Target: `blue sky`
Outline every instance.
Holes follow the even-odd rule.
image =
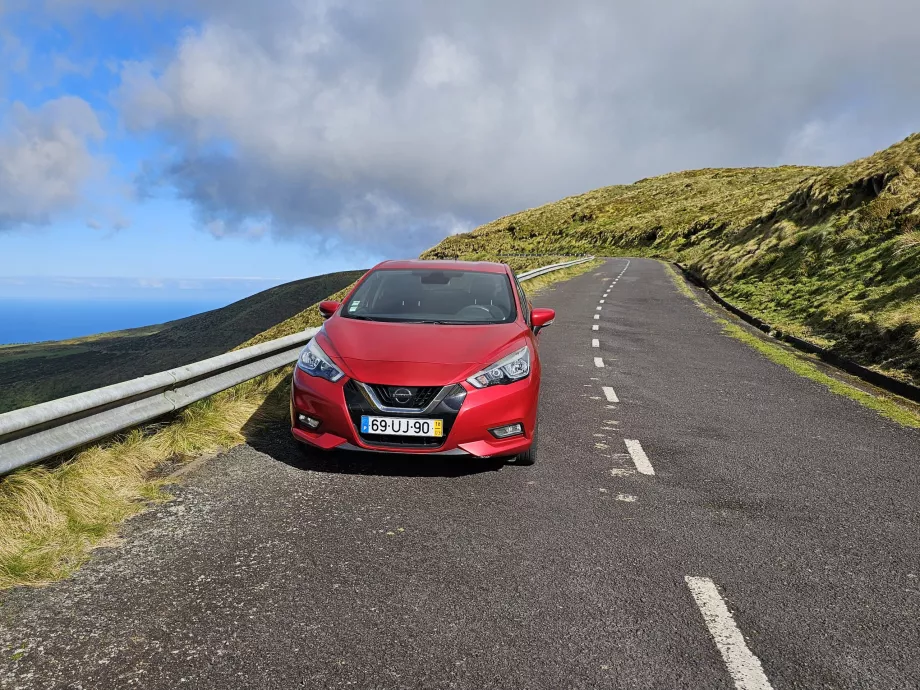
[[[192,204],[176,197],[169,189],[158,189],[151,198],[139,198],[133,182],[144,161],[155,158],[170,145],[159,133],[132,134],[123,130],[111,94],[119,85],[118,63],[143,59],[174,44],[182,31],[195,31],[199,24],[193,18],[159,12],[102,16],[87,10],[52,21],[36,12],[16,12],[4,26],[7,47],[12,36],[23,63],[3,72],[1,109],[15,101],[33,109],[52,99],[76,95],[91,105],[107,133],[104,140],[92,145],[92,153],[108,165],[106,178],[84,188],[82,201],[48,223],[26,224],[0,231],[0,298],[125,299],[232,300],[278,283],[321,273],[367,267],[382,258],[375,251],[329,251],[329,240],[311,243],[267,237],[219,238],[202,231]]]
[[[920,4],[878,0],[869,14],[857,0],[658,0],[468,0],[462,4],[392,0],[8,0],[0,5],[0,297],[19,297],[28,289],[44,297],[124,297],[136,290],[170,299],[199,300],[205,289],[231,295],[318,273],[366,267],[381,259],[413,257],[445,236],[513,212],[594,188],[678,170],[714,166],[844,163],[885,147],[920,128],[920,42],[916,41]]]

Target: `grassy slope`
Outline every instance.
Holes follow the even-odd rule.
[[[772,340],[767,336],[751,328],[746,327],[737,319],[730,319],[714,309],[710,304],[704,303],[672,265],[665,262],[665,267],[678,289],[721,326],[724,334],[741,341],[770,359],[799,375],[819,383],[835,394],[850,398],[904,426],[920,428],[920,407],[881,391],[868,392],[863,388],[852,385],[843,377],[839,378],[831,376],[818,366],[820,360]]]
[[[277,286],[222,308],[161,325],[97,335],[71,340],[0,348],[0,412],[26,406],[171,368],[226,352],[355,280],[363,272],[352,271],[322,275]]]
[[[796,333],[869,365],[920,383],[920,175],[920,135],[915,135],[868,158],[835,168],[782,167],[739,169],[711,169],[674,173],[625,185],[608,187],[499,219],[467,234],[450,237],[423,255],[427,258],[477,255],[489,252],[541,252],[655,255],[687,262],[729,298],[777,326]]]

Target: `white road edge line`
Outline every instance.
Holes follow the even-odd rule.
[[[759,659],[751,652],[715,584],[710,578],[686,576],[685,580],[701,612],[708,629],[714,639],[715,643],[723,658],[737,690],[772,690],[772,686],[765,674]]]
[[[654,470],[646,454],[638,440],[625,439],[625,444],[630,455],[636,467],[638,472],[648,475],[655,475]]]
[[[595,348],[599,348],[599,339],[592,339],[592,347]]]
[[[606,398],[608,402],[616,403],[620,402],[613,388],[608,386],[603,386],[602,389]]]
[[[596,367],[600,368],[604,368],[604,363],[602,358],[600,357],[594,357],[594,363]]]

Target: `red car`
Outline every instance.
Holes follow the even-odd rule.
[[[323,302],[319,307],[326,320],[322,329],[303,351],[293,374],[291,404],[292,432],[298,441],[326,450],[341,449],[397,453],[486,457],[515,457],[519,464],[531,464],[536,460],[537,412],[540,383],[540,366],[536,335],[556,317],[552,309],[532,309],[521,286],[507,265],[495,263],[449,261],[388,261],[369,271],[342,302]]]

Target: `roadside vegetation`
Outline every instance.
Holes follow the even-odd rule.
[[[721,325],[724,334],[742,342],[776,363],[789,369],[798,375],[812,380],[824,386],[831,392],[851,399],[904,426],[920,429],[920,408],[880,390],[869,392],[843,380],[843,374],[838,377],[832,376],[823,371],[812,356],[795,351],[791,347],[774,342],[721,314],[705,303],[689,286],[683,277],[670,264],[664,263],[678,289]]]
[[[262,376],[189,406],[169,422],[134,430],[115,440],[83,450],[70,459],[56,466],[37,465],[13,472],[0,480],[0,589],[23,585],[41,585],[65,577],[87,559],[91,550],[110,541],[123,520],[146,509],[151,503],[168,499],[163,490],[167,482],[151,473],[168,460],[190,458],[242,443],[244,426],[252,423],[255,415],[261,419],[278,418],[287,413],[287,396],[268,398],[291,373],[288,368]]]
[[[774,168],[708,169],[668,174],[627,185],[608,187],[501,218],[465,234],[449,237],[422,256],[426,258],[470,257],[485,254],[542,253],[653,256],[682,261],[733,302],[777,327],[901,379],[920,384],[920,133],[874,155],[836,168],[784,166]]]
[[[530,299],[537,296],[549,287],[559,282],[565,281],[591,271],[603,264],[603,260],[598,259],[533,278],[522,283],[522,286]],[[533,306],[540,306],[537,303]]]

